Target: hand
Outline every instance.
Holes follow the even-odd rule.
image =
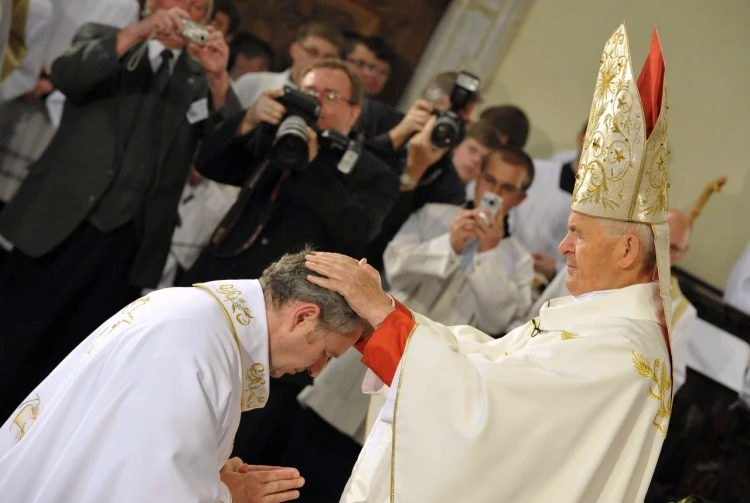
[[[189,185],[193,187],[200,185],[203,182],[204,178],[197,170],[194,166],[191,169],[190,174],[188,180]]]
[[[317,252],[306,256],[306,268],[325,277],[320,277],[316,275],[308,275],[307,279],[312,283],[340,294],[357,314],[375,328],[394,310],[390,298],[382,289],[379,273],[363,259],[359,261],[345,255],[323,252]]]
[[[188,48],[197,59],[208,76],[221,77],[226,71],[229,54],[229,49],[221,32],[216,30],[211,26],[206,27],[209,34],[206,45],[202,47],[199,45],[191,42]]]
[[[262,122],[274,125],[279,125],[286,112],[285,107],[275,100],[284,95],[284,91],[279,89],[272,89],[264,92],[246,112],[238,131],[239,136],[246,134],[254,129]]]
[[[433,108],[432,104],[426,100],[420,99],[410,108],[400,123],[393,128],[389,133],[393,145],[395,149],[399,149],[410,137],[424,128],[431,115]]]
[[[317,134],[311,127],[307,126],[308,140],[308,147],[309,157],[308,161],[311,162],[315,159],[318,154],[318,143]]]
[[[484,212],[485,216],[490,220],[490,225],[478,214],[484,210],[476,209],[472,211],[477,226],[478,248],[478,252],[484,252],[495,248],[500,242],[505,235],[504,222],[504,216],[501,211],[495,216],[488,212]]]
[[[228,487],[234,503],[274,503],[288,501],[299,498],[299,491],[295,490],[304,485],[304,480],[296,469],[281,467],[244,464],[240,459],[235,457],[227,461],[220,471],[221,481]]]
[[[452,248],[457,255],[461,255],[463,251],[471,239],[477,236],[477,225],[474,216],[473,210],[462,210],[456,217],[451,224],[450,231],[450,240]]]
[[[145,18],[133,26],[134,32],[141,40],[146,38],[153,34],[158,38],[174,35],[183,29],[183,24],[182,20],[190,18],[189,14],[184,10],[178,7],[168,9],[161,9],[157,10],[151,15]]]
[[[34,103],[39,102],[42,97],[47,95],[54,91],[54,86],[49,78],[45,77],[40,77],[37,81],[33,90],[23,95],[22,100],[25,103]]]
[[[431,133],[437,118],[435,116],[431,116],[421,131],[414,135],[409,144],[407,156],[407,163],[405,169],[411,178],[415,180],[420,180],[428,168],[442,158],[448,150],[448,148],[434,148],[431,141]]]
[[[557,260],[553,257],[548,256],[540,252],[533,252],[532,256],[534,263],[534,270],[542,274],[550,280],[552,280],[556,273],[556,266]]]

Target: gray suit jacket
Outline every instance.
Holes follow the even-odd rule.
[[[118,60],[116,53],[117,28],[98,24],[86,24],[78,32],[71,48],[53,63],[51,79],[67,98],[61,125],[50,145],[38,161],[30,167],[28,176],[15,197],[0,215],[0,233],[24,253],[32,257],[41,257],[62,243],[90,214],[115,177],[118,169],[129,169],[121,163],[123,149],[146,149],[141,145],[129,144],[130,131],[150,117],[139,117],[138,112],[142,97],[147,92],[151,69],[145,54],[136,71],[127,71],[126,66],[135,48]],[[202,98],[212,99],[201,66],[183,51],[175,65],[169,88],[155,179],[145,201],[145,215],[138,253],[130,276],[133,286],[152,287],[157,284],[170,247],[170,241],[177,219],[177,205],[199,141],[214,130],[224,118],[240,113],[241,107],[231,87],[224,108],[210,114],[209,118],[191,125],[185,117],[191,104]]]

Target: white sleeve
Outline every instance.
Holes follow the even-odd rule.
[[[531,286],[534,272],[531,256],[526,252],[521,253],[513,248],[513,243],[508,239],[503,239],[496,248],[476,254],[473,268],[467,272],[466,276],[474,294],[476,303],[476,326],[482,330],[496,334],[505,330],[513,319],[522,315],[531,303]],[[514,255],[517,255],[509,275],[506,264]]]
[[[423,217],[424,213],[423,209],[411,215],[388,245],[383,256],[386,276],[390,285],[397,290],[409,286],[409,275],[427,275],[439,278],[447,278],[458,266],[458,258],[452,248],[450,241],[450,233],[446,233],[431,239],[423,240]]]
[[[695,309],[691,304],[672,329],[672,347],[673,381],[673,390],[675,394],[685,382],[686,378],[686,369],[688,357],[690,339],[695,326],[695,321],[698,315]]]
[[[232,86],[241,104],[244,108],[248,108],[252,106],[260,94],[264,91],[262,76],[258,74],[248,73],[233,82]]]

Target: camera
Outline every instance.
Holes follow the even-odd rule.
[[[283,169],[290,170],[302,170],[307,166],[309,155],[307,126],[315,128],[320,112],[320,104],[316,98],[305,94],[289,86],[284,86],[284,95],[276,100],[286,108],[286,114],[277,129],[271,149],[270,160]]]
[[[495,193],[489,192],[485,192],[482,197],[479,207],[480,210],[485,210],[479,212],[479,216],[488,226],[492,226],[492,222],[487,214],[488,213],[494,217],[496,217],[503,205],[503,198]]]
[[[432,145],[436,148],[443,148],[447,147],[452,148],[459,144],[463,139],[465,132],[464,122],[460,114],[467,106],[472,98],[479,89],[480,79],[474,75],[464,71],[460,71],[450,94],[450,108],[445,111],[438,111],[432,112],[438,117],[432,131],[431,138]]]
[[[183,30],[176,32],[187,41],[195,43],[201,46],[205,46],[208,40],[209,34],[206,28],[202,25],[191,20],[182,18]]]
[[[336,169],[345,174],[349,174],[354,167],[362,151],[362,145],[357,141],[333,129],[329,129],[321,132],[318,137],[318,142],[321,149],[331,152],[339,159]]]

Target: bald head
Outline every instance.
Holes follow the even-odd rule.
[[[691,230],[688,217],[682,212],[676,209],[669,209],[667,219],[670,231],[670,257],[673,264],[681,260],[687,253],[689,249],[689,245]]]

